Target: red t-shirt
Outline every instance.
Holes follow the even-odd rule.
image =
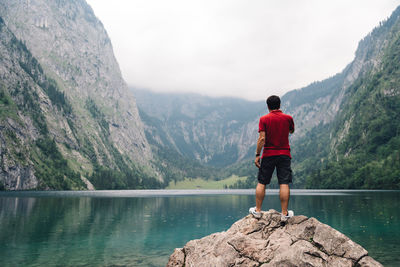
[[[261,117],[259,123],[259,132],[264,131],[265,133],[265,142],[262,157],[266,157],[280,155],[286,155],[291,157],[290,151],[289,138],[289,132],[294,129],[294,125],[293,118],[289,115],[285,114],[280,110],[274,110],[269,113]]]

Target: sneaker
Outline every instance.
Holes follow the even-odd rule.
[[[254,217],[258,219],[262,217],[262,212],[258,212],[256,211],[256,207],[252,207],[249,209],[249,213],[253,215]]]
[[[281,214],[281,218],[282,220],[286,220],[294,216],[294,212],[292,210],[288,210],[288,211],[287,215],[285,215]]]

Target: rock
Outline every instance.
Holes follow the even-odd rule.
[[[122,76],[109,38],[105,29],[85,0],[64,1],[42,0],[31,1],[27,0],[16,1],[0,0],[0,147],[0,189],[11,190],[50,189],[66,189],[67,184],[70,189],[93,189],[88,177],[82,179],[84,183],[76,182],[71,177],[64,177],[60,183],[50,183],[41,177],[49,176],[45,167],[39,172],[38,154],[35,152],[37,139],[50,139],[55,141],[59,151],[71,167],[82,175],[90,174],[94,165],[98,164],[115,171],[122,171],[126,165],[137,171],[136,176],[163,179],[152,162],[153,154],[146,138],[133,93],[128,88]]]
[[[184,266],[185,262],[185,255],[182,248],[179,248],[175,249],[174,253],[170,256],[169,263],[170,266]]]
[[[295,216],[283,222],[280,215],[275,209],[264,213],[261,219],[257,219],[250,215],[236,222],[227,231],[209,235],[201,239],[189,241],[183,248],[177,248],[171,256],[167,265],[168,267],[177,266],[262,266],[333,266],[338,267],[343,266],[383,266],[370,257],[365,249],[338,231],[327,225],[320,222],[314,218],[308,218],[304,216]]]

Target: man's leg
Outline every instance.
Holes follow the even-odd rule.
[[[256,211],[259,212],[261,211],[262,204],[265,196],[265,185],[260,183],[258,183],[256,189]]]
[[[288,213],[288,205],[290,197],[290,189],[288,184],[280,184],[280,198],[281,204],[282,214],[286,216]]]
[[[280,156],[278,162],[277,167],[277,171],[278,181],[280,185],[280,197],[282,213],[284,216],[289,215],[288,212],[288,207],[290,196],[290,190],[289,185],[292,181],[292,179],[291,160],[289,156]]]

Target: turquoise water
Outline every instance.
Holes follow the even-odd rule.
[[[1,266],[164,266],[175,247],[181,247],[190,240],[202,237],[211,233],[226,230],[237,220],[247,215],[248,208],[254,205],[254,190],[206,191],[195,190],[189,191],[107,191],[85,192],[0,192],[0,258]],[[387,266],[400,266],[400,191],[352,191],[292,190],[290,207],[295,213],[313,217],[341,231],[368,250],[370,255]],[[268,191],[263,207],[264,211],[271,208],[279,209],[279,199],[275,190]]]

